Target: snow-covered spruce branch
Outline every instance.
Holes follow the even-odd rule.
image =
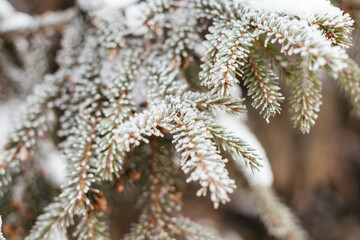
[[[100,74],[101,69],[100,62],[100,51],[96,41],[95,33],[93,29],[87,31],[87,37],[81,44],[82,48],[78,55],[71,61],[75,61],[79,66],[72,71],[69,75],[69,80],[63,91],[59,106],[64,112],[60,119],[61,127],[58,134],[65,137],[71,134],[71,127],[76,125],[75,119],[77,115],[86,114],[92,114],[97,108],[100,102],[101,95],[100,92],[101,83]]]
[[[117,147],[114,151],[116,151],[117,157],[112,161],[108,162],[104,158],[100,161],[97,162],[97,167],[98,174],[103,178],[108,180],[109,176],[102,173],[110,170],[111,174],[118,175],[120,170],[122,169],[123,160],[125,153],[130,151],[134,147],[138,146],[142,142],[148,143],[150,141],[145,137],[154,136],[163,136],[162,132],[157,128],[162,126],[163,123],[168,121],[168,119],[175,113],[171,107],[164,105],[160,106],[157,106],[142,113],[136,114],[132,116],[126,121],[115,129],[113,131],[116,136],[113,138]]]
[[[96,174],[94,154],[94,141],[96,125],[99,119],[91,116],[89,120],[84,117],[80,117],[74,121],[78,124],[72,130],[72,135],[68,137],[64,145],[65,149],[65,156],[68,162],[67,167],[67,178],[72,180],[62,186],[62,191],[55,202],[56,208],[50,204],[45,211],[38,219],[38,225],[34,226],[31,233],[26,239],[53,239],[56,234],[60,234],[64,235],[68,226],[74,222],[74,216],[80,216],[85,224],[80,222],[74,234],[79,239],[95,239],[106,236],[108,232],[107,226],[104,222],[97,219],[97,215],[100,217],[103,213],[97,211],[94,197],[101,195],[100,191],[93,186],[94,182],[98,181]]]
[[[98,154],[101,162],[106,162],[106,167],[102,173],[100,173],[101,177],[105,179],[107,178],[112,179],[112,173],[119,172],[117,168],[113,169],[116,165],[112,162],[117,161],[121,161],[121,159],[117,159],[118,157],[122,157],[117,150],[118,149],[115,138],[114,130],[118,129],[119,125],[129,116],[134,109],[134,105],[131,101],[128,96],[129,92],[128,91],[129,83],[125,82],[120,88],[112,88],[118,90],[118,92],[113,93],[114,97],[110,99],[109,106],[103,110],[104,116],[101,121],[99,127],[99,131],[102,136],[97,139],[97,143],[100,148]]]
[[[311,70],[316,71],[321,67],[326,66],[336,72],[340,71],[346,67],[345,61],[348,57],[345,51],[341,48],[337,46],[332,46],[331,42],[327,41],[317,29],[306,24],[306,22],[275,14],[268,13],[264,12],[251,18],[252,23],[251,25],[256,28],[255,33],[257,35],[266,34],[265,47],[269,42],[273,43],[278,42],[281,46],[281,51],[289,55],[295,54],[299,54],[302,56],[310,56],[314,58],[314,61],[307,67]]]
[[[143,207],[142,213],[139,218],[139,223],[133,225],[131,232],[125,236],[125,240],[150,239],[175,239],[181,237],[188,239],[220,239],[216,234],[203,228],[195,223],[181,216],[179,213],[181,209],[181,201],[182,197],[176,187],[174,177],[175,167],[173,161],[170,159],[172,156],[167,145],[162,145],[161,139],[155,137],[151,137],[151,153],[149,157],[149,162],[150,169],[145,172],[145,185],[138,205]]]
[[[89,210],[87,214],[82,216],[81,220],[77,226],[76,227],[76,231],[75,229],[74,236],[79,240],[106,240],[110,238],[110,234],[109,233],[107,215],[103,212],[104,211],[91,209],[92,210]]]
[[[180,192],[176,191],[175,182],[173,179],[174,165],[171,160],[171,155],[165,146],[159,146],[159,139],[154,136],[150,138],[151,143],[151,153],[148,160],[149,170],[144,173],[146,180],[142,195],[139,200],[138,205],[142,207],[142,213],[139,218],[139,222],[133,226],[131,232],[124,239],[139,239],[158,238],[171,239],[181,231],[173,222],[173,219],[178,215],[181,208],[180,202],[181,198]]]
[[[344,69],[340,72],[336,74],[338,78],[338,84],[340,88],[344,93],[350,100],[353,106],[355,111],[358,116],[360,115],[360,69],[358,65],[352,60],[348,60],[347,63],[348,67]]]
[[[70,225],[74,223],[73,219],[69,216],[64,208],[64,204],[61,200],[57,199],[46,207],[44,209],[45,213],[39,216],[29,235],[24,239],[28,240],[41,239],[47,240],[59,238],[63,237],[63,233],[66,232],[66,228]]]
[[[290,210],[289,208],[282,203],[271,188],[264,186],[255,185],[251,184],[250,189],[255,199],[257,205],[259,209],[259,214],[261,218],[265,224],[270,234],[274,236],[279,239],[290,240],[298,240],[309,239],[306,233],[300,226],[297,219]]]
[[[0,185],[4,186],[8,184],[14,171],[19,171],[19,166],[18,165],[20,161],[25,161],[29,158],[38,138],[44,136],[46,133],[46,118],[45,114],[47,109],[51,108],[59,104],[59,100],[58,96],[61,91],[61,86],[65,83],[70,71],[68,66],[72,66],[76,57],[73,50],[69,51],[67,47],[71,48],[79,44],[80,39],[76,37],[72,38],[73,32],[79,25],[79,21],[73,25],[75,26],[67,29],[64,34],[65,36],[62,42],[63,49],[59,54],[58,59],[61,67],[59,71],[54,74],[46,76],[43,82],[34,88],[33,94],[28,97],[27,103],[24,107],[24,111],[16,129],[10,137],[9,142],[5,145],[5,150],[1,158],[0,175]]]
[[[280,88],[278,85],[278,78],[273,72],[268,64],[264,55],[260,55],[262,53],[255,48],[251,48],[248,54],[248,60],[247,64],[243,67],[244,77],[245,81],[244,82],[248,89],[248,95],[252,97],[253,100],[252,105],[255,108],[260,108],[260,114],[263,113],[265,118],[268,122],[269,117],[273,116],[277,113],[280,113],[280,102],[282,102],[284,98],[280,92],[279,93]]]
[[[71,209],[66,209],[68,199],[64,199],[56,198],[53,203],[44,208],[44,213],[39,216],[36,223],[31,230],[30,234],[24,239],[29,240],[34,240],[41,239],[45,240],[62,239],[66,238],[67,228],[75,222],[73,213],[71,215]],[[104,197],[99,194],[94,196],[94,208],[89,208],[86,213],[81,216],[81,219],[74,232],[73,235],[77,239],[83,239],[81,240],[89,239],[93,240],[97,239],[104,240],[109,239],[109,233],[106,215],[105,215],[103,207],[105,207],[95,201],[97,201],[96,197],[97,195],[99,199]]]
[[[219,111],[228,112],[235,115],[239,115],[246,112],[246,108],[244,104],[243,103],[243,99],[236,98],[232,97],[226,97],[222,98],[217,95],[208,94],[204,93],[187,91],[182,97],[185,102],[189,102],[189,103],[194,105],[201,110],[215,111]]]
[[[168,102],[170,100],[183,94],[187,86],[178,81],[177,78],[179,74],[178,70],[172,68],[168,59],[164,58],[157,58],[154,56],[155,61],[150,62],[146,67],[141,73],[144,80],[148,86],[148,88],[146,92],[150,100],[150,104],[157,104],[162,101]]]
[[[232,168],[232,174],[236,175],[240,175],[242,180],[246,186],[245,188],[250,191],[250,195],[256,204],[259,216],[262,219],[270,234],[279,239],[284,239],[288,240],[292,239],[296,239],[300,240],[304,239],[308,239],[307,235],[292,212],[287,208],[275,194],[271,187],[274,177],[264,149],[254,135],[254,134],[249,131],[243,122],[235,124],[239,120],[229,114],[218,115],[216,120],[220,125],[225,125],[228,130],[232,130],[234,138],[238,138],[241,136],[246,136],[246,138],[251,145],[262,158],[262,167],[260,172],[257,171],[251,172],[242,161],[238,161],[233,155],[234,164]]]
[[[264,43],[264,39],[260,37],[260,39],[256,40],[254,45],[251,47],[257,47],[261,49],[268,57],[272,66],[273,69],[277,72],[279,72],[279,78],[287,82],[293,73],[294,68],[286,57],[274,46],[269,44],[265,47]]]
[[[44,82],[35,87],[34,94],[27,98],[27,103],[24,107],[21,119],[18,120],[18,125],[10,136],[8,141],[1,153],[0,160],[0,178],[1,194],[5,188],[11,180],[11,175],[20,170],[19,162],[28,160],[38,139],[46,135],[46,111],[53,106],[55,98],[59,92],[59,87],[65,77],[63,70],[53,75],[46,76]]]
[[[197,116],[195,112],[190,110],[184,111],[180,110],[177,115],[178,117],[174,119],[173,127],[170,131],[174,136],[174,142],[176,142],[176,150],[181,153],[182,157],[181,165],[185,174],[190,174],[186,182],[199,181],[201,187],[196,194],[199,196],[206,195],[208,187],[209,188],[211,200],[214,202],[214,207],[217,208],[220,203],[225,203],[230,200],[228,194],[233,192],[235,188],[235,184],[234,180],[230,179],[228,172],[225,167],[227,160],[222,157],[216,147],[209,132],[202,121],[196,119]]]
[[[282,74],[286,74],[285,80],[289,80],[289,73],[296,73],[305,76],[316,76],[319,69],[324,68],[336,75],[344,72],[348,65],[349,58],[344,49],[349,46],[352,21],[349,16],[338,9],[328,4],[323,5],[328,9],[329,13],[323,10],[318,13],[304,15],[302,12],[288,14],[277,10],[271,11],[258,5],[244,1],[226,1],[220,2],[208,0],[194,0],[197,12],[199,16],[208,18],[213,20],[212,25],[209,29],[209,34],[204,44],[206,51],[200,77],[205,85],[209,87],[213,92],[219,92],[221,96],[227,92],[226,88],[233,83],[245,78],[245,84],[252,86],[250,94],[257,93],[254,98],[261,100],[252,102],[254,107],[261,107],[266,119],[280,111],[279,103],[282,99],[281,93],[278,92],[279,88],[274,84],[270,84],[273,91],[264,91],[266,84],[256,84],[263,75],[268,75],[271,83],[277,78],[266,65],[261,51],[265,52],[277,66]],[[280,45],[280,53],[287,55],[298,55],[307,66],[303,64],[289,67],[289,60],[282,58],[276,48],[276,44]],[[311,124],[302,125],[302,132],[309,132],[310,127],[314,125],[319,104],[317,103],[314,111],[309,112],[307,119],[311,119]],[[291,97],[300,103],[305,97],[298,94]],[[296,109],[294,119],[298,119],[297,111],[305,112],[309,109]],[[255,73],[255,78],[247,82],[250,72]],[[238,48],[243,48],[242,54],[236,54]],[[244,63],[249,71],[244,76]],[[246,42],[241,41],[246,35],[250,36]],[[303,79],[304,83],[314,81],[311,79]],[[222,67],[216,70],[218,62]],[[298,107],[307,108],[306,104]],[[230,57],[235,58],[229,62]],[[258,69],[257,64],[263,69]],[[239,33],[239,25],[242,29]],[[232,76],[230,82],[228,76]],[[315,74],[306,74],[310,72]],[[218,77],[220,72],[222,76]]]
[[[124,38],[123,38],[126,33],[127,26],[124,24],[126,23],[125,18],[121,12],[116,9],[105,9],[98,12],[93,22],[96,27],[98,32],[97,35],[99,36],[98,41],[101,46],[108,49],[114,49],[111,51],[117,51],[116,49],[124,45]],[[114,56],[109,55],[109,58],[112,58]]]
[[[221,146],[224,150],[228,150],[231,154],[232,158],[236,161],[244,161],[246,167],[250,167],[252,171],[260,171],[261,166],[261,158],[253,148],[245,141],[239,137],[233,134],[218,124],[215,120],[210,117],[203,114],[198,114],[198,118],[202,120],[205,124],[207,130],[213,135],[214,139],[220,149]]]
[[[311,20],[311,24],[317,25],[319,29],[323,32],[323,35],[332,42],[333,45],[337,45],[343,48],[348,48],[351,44],[351,40],[350,36],[352,28],[354,22],[348,14],[338,15],[334,17],[328,14],[318,14],[312,22]]]
[[[292,89],[291,108],[294,113],[293,119],[294,121],[294,125],[300,125],[300,130],[304,133],[309,133],[310,128],[315,125],[315,121],[318,116],[317,114],[320,110],[320,105],[322,104],[321,97],[321,82],[318,76],[312,71],[307,68],[307,63],[304,59],[299,65],[303,67],[303,70],[298,72],[294,77]]]
[[[176,67],[181,66],[184,70],[189,66],[190,62],[189,58],[197,52],[201,41],[200,37],[197,31],[197,25],[196,19],[193,12],[184,9],[180,9],[170,16],[169,23],[165,23],[165,27],[169,26],[169,33],[168,31],[169,38],[166,39],[164,43],[164,50],[172,61],[173,65]]]
[[[148,26],[148,22],[154,18],[155,16],[164,14],[168,13],[172,13],[178,8],[180,3],[181,3],[181,0],[148,0],[144,9],[144,14],[143,12],[144,18],[144,24]]]
[[[88,117],[80,117],[75,120],[76,124],[72,130],[73,133],[69,136],[64,145],[65,151],[65,156],[68,162],[67,167],[67,178],[72,180],[70,182],[62,187],[63,190],[59,197],[61,199],[68,199],[67,204],[68,206],[64,209],[70,209],[73,214],[80,215],[86,214],[87,208],[91,207],[91,202],[88,196],[88,191],[97,191],[96,189],[92,189],[92,184],[98,180],[95,176],[94,155],[94,146],[95,130],[99,120],[95,117],[90,116]]]
[[[218,20],[213,26],[208,29],[210,33],[207,37],[205,48],[206,53],[202,67],[202,71],[200,74],[200,78],[203,84],[213,89],[213,93],[218,93],[220,97],[228,96],[229,92],[228,88],[234,83],[238,83],[237,75],[242,76],[242,72],[241,67],[245,64],[248,51],[246,47],[251,45],[253,38],[252,34],[249,33],[249,27],[241,22],[237,21],[230,21]]]
[[[121,67],[117,70],[114,70],[108,78],[110,81],[105,82],[102,94],[107,99],[102,110],[103,116],[101,120],[97,131],[99,132],[101,136],[97,138],[99,162],[104,163],[106,167],[100,173],[100,177],[104,179],[113,179],[113,174],[119,171],[120,169],[116,162],[121,162],[122,153],[118,151],[118,147],[116,141],[116,136],[115,132],[122,123],[130,117],[135,110],[135,103],[132,97],[132,93],[136,69],[141,63],[140,56],[132,51],[126,51],[119,54],[119,58],[122,59],[114,68]]]
[[[82,50],[86,31],[87,27],[84,27],[85,22],[81,17],[77,16],[67,27],[64,31],[62,36],[61,43],[62,48],[56,57],[56,61],[58,65],[65,69],[72,70],[78,65],[78,61],[79,55]]]
[[[239,83],[245,85],[254,104],[268,118],[280,112],[280,104],[283,100],[278,81],[283,79],[294,87],[291,102],[296,122],[305,133],[315,122],[321,101],[321,85],[316,71],[324,67],[333,75],[339,78],[339,85],[355,106],[359,110],[359,67],[346,56],[345,50],[349,45],[352,20],[339,9],[312,11],[307,14],[287,9],[255,5],[259,1],[168,0],[130,1],[124,4],[119,1],[79,0],[72,19],[63,33],[62,48],[56,59],[60,70],[53,76],[61,76],[41,92],[35,92],[24,121],[12,139],[8,153],[13,161],[3,161],[1,189],[8,180],[8,175],[21,169],[16,163],[26,160],[36,141],[42,134],[42,126],[45,109],[55,106],[60,120],[60,146],[67,161],[67,181],[61,188],[62,193],[43,210],[27,239],[63,239],[69,226],[76,225],[74,237],[78,239],[108,239],[105,191],[110,191],[102,183],[119,184],[119,192],[124,189],[124,181],[133,180],[127,173],[133,167],[139,171],[139,181],[144,190],[140,202],[144,207],[138,222],[126,239],[184,238],[189,239],[220,239],[178,214],[182,201],[172,174],[179,167],[187,181],[199,183],[198,195],[205,195],[208,191],[215,207],[230,200],[230,194],[235,190],[235,181],[229,177],[228,166],[239,166],[247,172],[246,179],[263,174],[267,187],[272,183],[272,176],[269,164],[260,152],[255,150],[246,129],[237,117],[223,123],[219,119],[234,116],[238,117],[245,112],[244,100],[232,93]],[[301,234],[295,234],[297,227],[282,226],[289,213],[286,208],[265,193],[257,199],[263,199],[261,215],[276,237],[292,236],[304,239]],[[268,224],[269,216],[279,217],[280,225]],[[275,208],[278,214],[265,212],[269,206]],[[177,155],[181,157],[179,165],[174,164]],[[203,47],[198,45],[204,39]]]
[[[177,151],[181,152],[183,158],[182,163],[182,168],[186,174],[190,174],[188,181],[199,181],[202,188],[198,191],[198,195],[205,195],[208,187],[211,193],[211,198],[216,207],[220,202],[224,203],[229,200],[227,194],[232,192],[234,187],[234,182],[229,177],[225,166],[226,160],[221,157],[218,152],[215,145],[212,141],[212,136],[200,119],[196,119],[197,114],[190,109],[185,112],[180,112],[170,105],[155,105],[154,108],[140,114],[136,114],[113,131],[118,134],[115,139],[117,146],[117,152],[118,156],[117,161],[113,161],[114,166],[109,169],[119,169],[120,171],[125,153],[130,151],[132,147],[138,146],[141,141],[148,142],[146,137],[151,136],[161,136],[163,135],[159,129],[161,127],[168,129],[174,136]],[[239,151],[248,152],[249,150],[241,147],[245,144],[241,141],[241,146],[237,146],[238,142],[228,143],[233,147],[237,147]],[[106,167],[107,162],[102,161],[98,163],[97,169],[101,173]],[[246,156],[247,160],[251,159],[250,155]],[[119,172],[113,172],[114,175]]]

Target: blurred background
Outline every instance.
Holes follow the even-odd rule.
[[[350,105],[338,90],[335,81],[326,75],[323,75],[323,103],[316,126],[312,128],[310,134],[304,135],[297,129],[293,128],[293,124],[290,120],[289,108],[287,100],[282,105],[282,114],[275,117],[267,124],[263,118],[249,106],[248,124],[256,135],[266,151],[271,164],[274,175],[274,188],[280,199],[292,209],[299,218],[301,223],[308,232],[312,239],[321,240],[360,240],[360,121],[351,110]],[[268,235],[264,226],[257,216],[254,205],[244,190],[240,190],[233,194],[231,203],[215,211],[209,201],[202,198],[194,198],[195,191],[190,185],[184,197],[184,214],[194,220],[206,225],[216,227],[222,235],[231,239],[241,239],[236,233],[240,234],[244,239],[255,240],[274,239]],[[111,213],[113,239],[118,239],[129,230],[130,223],[136,221],[138,212],[133,203],[137,194],[136,190],[113,194],[110,208],[115,210]],[[73,0],[9,0],[16,9],[33,15],[67,8],[73,5]],[[334,4],[340,6],[354,18],[358,18],[360,14],[360,0],[338,0]],[[354,36],[354,46],[349,50],[349,54],[359,63],[360,42],[359,37],[360,21],[356,22]],[[51,40],[50,67],[55,68],[53,59],[59,46],[59,35]],[[5,232],[15,231],[5,224]],[[46,198],[51,199],[51,193]],[[286,85],[281,88],[287,90]],[[29,221],[35,220],[31,216]],[[18,239],[15,235],[11,239]]]

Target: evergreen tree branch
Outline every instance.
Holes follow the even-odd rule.
[[[106,97],[107,100],[103,109],[102,112],[104,116],[100,122],[98,131],[101,136],[97,138],[97,142],[99,149],[97,153],[99,157],[99,162],[105,163],[106,167],[100,174],[101,178],[111,180],[113,179],[113,172],[118,172],[117,166],[114,162],[122,160],[117,158],[121,155],[117,149],[116,140],[116,136],[114,132],[123,122],[129,118],[135,110],[135,104],[132,98],[133,83],[135,76],[135,71],[141,62],[138,57],[138,54],[135,54],[131,51],[121,51],[119,58],[119,62],[115,67],[118,68],[118,64],[122,67],[118,70],[114,70],[113,74],[110,77],[110,82],[103,88],[102,95]]]
[[[153,136],[150,138],[151,152],[149,167],[148,171],[145,175],[146,179],[150,179],[145,184],[142,197],[140,198],[139,205],[142,206],[143,210],[139,220],[139,223],[133,226],[131,233],[126,236],[125,239],[151,239],[158,238],[171,239],[179,235],[179,231],[181,231],[173,222],[174,216],[178,215],[181,208],[181,195],[177,192],[172,178],[174,166],[171,161],[169,161],[170,154],[167,146],[162,146],[157,137]]]
[[[273,62],[280,71],[280,77],[282,74],[282,77],[285,81],[292,75],[293,69],[289,62],[276,48],[271,45],[266,46],[265,48],[263,41],[259,40],[256,40],[255,43]]]
[[[252,171],[258,170],[262,167],[261,163],[261,159],[254,149],[245,141],[229,132],[223,127],[217,124],[215,120],[210,117],[206,117],[203,113],[199,117],[205,124],[207,129],[213,136],[219,148],[223,148],[225,150],[229,150],[233,159],[237,161],[244,161],[246,166],[250,167]]]
[[[196,30],[197,29],[196,24],[197,24],[196,19],[192,12],[190,12],[184,9],[178,9],[174,14],[170,15],[169,25],[170,25],[168,33],[169,37],[165,40],[164,45],[164,49],[167,53],[167,55],[172,61],[174,67],[180,66],[184,69],[186,69],[190,63],[190,57],[196,53],[198,46],[201,42],[199,35]]]
[[[164,136],[158,128],[164,125],[171,117],[174,113],[171,107],[164,105],[160,105],[146,111],[142,113],[131,116],[128,120],[121,124],[118,128],[113,130],[115,136],[115,141],[117,148],[117,157],[110,163],[114,165],[109,169],[111,170],[116,169],[121,170],[125,153],[130,151],[132,147],[138,146],[142,141],[148,143],[147,137],[154,135],[155,136]],[[97,161],[97,173],[102,177],[101,172],[106,171],[107,167],[107,162],[101,161]],[[119,172],[114,170],[113,174],[118,177]]]
[[[173,69],[168,59],[163,58],[154,56],[155,62],[152,58],[152,62],[148,63],[142,74],[144,76],[144,80],[149,87],[147,90],[147,94],[150,100],[150,104],[158,104],[162,101],[169,103],[172,98],[181,96],[184,92],[187,86],[176,80],[179,74],[179,69]]]
[[[315,123],[315,121],[318,117],[317,113],[320,109],[321,101],[321,82],[317,75],[312,71],[308,69],[308,59],[303,59],[300,65],[303,70],[296,74],[294,80],[293,80],[291,101],[291,108],[294,113],[293,119],[294,121],[294,126],[300,125],[300,130],[304,133],[309,133],[310,129]]]
[[[242,76],[241,68],[244,64],[248,51],[246,47],[251,45],[251,41],[253,40],[253,36],[247,32],[249,27],[238,21],[231,21],[227,23],[227,28],[223,29],[225,24],[224,21],[214,22],[214,26],[209,28],[210,34],[206,42],[205,49],[207,56],[206,63],[202,65],[202,71],[199,76],[202,83],[212,89],[212,93],[218,93],[220,97],[228,96],[229,92],[228,88],[234,83],[238,83],[237,76]],[[217,37],[219,36],[223,37],[220,39]],[[213,62],[213,64],[209,64],[209,62]],[[209,59],[213,58],[213,60]]]
[[[276,113],[280,113],[280,102],[282,102],[284,98],[280,92],[279,93],[280,88],[277,84],[278,77],[273,73],[261,54],[252,48],[248,54],[248,63],[244,67],[244,72],[245,84],[248,89],[248,95],[252,97],[253,100],[252,105],[255,108],[261,108],[259,113],[264,113],[264,117],[268,123],[270,116],[274,116]]]
[[[334,46],[339,46],[343,48],[348,48],[351,44],[351,39],[349,36],[353,30],[352,25],[354,24],[354,20],[352,20],[348,14],[341,15],[335,16],[337,17],[332,17],[326,14],[322,15],[317,15],[311,23],[312,25],[316,25],[322,31],[325,38],[330,40]]]
[[[51,108],[54,104],[55,97],[57,96],[59,87],[63,82],[65,71],[60,71],[55,74],[46,76],[44,82],[38,85],[34,90],[34,94],[28,97],[27,103],[23,110],[23,119],[20,120],[16,129],[10,136],[8,143],[5,146],[4,152],[2,156],[0,156],[0,185],[2,189],[10,183],[12,174],[19,171],[19,166],[20,162],[28,160],[38,139],[44,136],[46,132],[46,116],[45,114],[47,109]]]
[[[71,224],[73,224],[73,218],[67,214],[67,209],[64,208],[64,203],[60,199],[56,199],[55,201],[44,208],[44,213],[39,216],[35,224],[31,230],[29,235],[24,240],[34,240],[38,239],[47,240],[55,239],[59,237],[66,232],[66,228]]]
[[[251,186],[250,188],[257,203],[259,209],[260,217],[266,226],[270,234],[280,239],[289,240],[304,240],[308,239],[308,236],[299,224],[298,221],[291,211],[280,201],[273,191],[273,190],[268,187],[260,186]]]
[[[266,34],[265,45],[266,47],[269,42],[273,43],[277,42],[282,45],[281,52],[285,52],[289,55],[295,54],[308,55],[313,57],[314,64],[310,65],[312,71],[316,71],[321,67],[325,65],[334,71],[340,71],[347,66],[343,63],[348,57],[342,48],[335,46],[331,46],[330,42],[323,38],[319,32],[310,27],[304,22],[284,16],[280,16],[276,14],[264,13],[253,17],[252,20],[252,25],[256,30],[254,34],[258,35],[262,34]],[[271,21],[273,19],[276,21]]]
[[[73,214],[80,215],[85,215],[88,207],[92,208],[91,202],[88,196],[88,192],[92,191],[96,192],[97,190],[92,188],[92,184],[98,179],[94,176],[95,170],[93,160],[92,161],[94,150],[94,141],[96,125],[98,122],[98,118],[94,117],[90,117],[90,119],[80,118],[76,120],[77,124],[75,128],[73,129],[74,135],[69,137],[67,141],[68,148],[65,150],[65,154],[68,161],[67,177],[73,180],[61,188],[62,192],[59,197],[62,199],[67,199],[66,204],[69,206],[64,209],[69,209]]]
[[[236,115],[240,115],[242,113],[246,112],[246,107],[241,103],[243,103],[243,99],[235,98],[230,97],[222,98],[216,95],[210,95],[206,93],[193,92],[187,91],[183,96],[184,101],[189,102],[197,107],[202,110],[221,111],[228,112]]]
[[[110,239],[110,236],[108,230],[108,224],[106,220],[105,214],[101,211],[95,210],[91,210],[90,208],[87,215],[82,216],[81,220],[77,226],[76,227],[76,231],[74,232],[74,236],[78,238],[75,239],[82,240],[106,240]]]
[[[177,118],[174,119],[173,127],[170,132],[174,135],[174,140],[176,143],[176,150],[181,153],[182,157],[181,166],[185,174],[190,174],[186,182],[199,181],[201,187],[196,194],[199,196],[205,196],[208,187],[210,191],[210,197],[214,204],[215,209],[219,206],[219,203],[225,203],[230,200],[228,194],[233,192],[235,187],[234,182],[229,176],[225,166],[227,160],[222,158],[219,154],[213,142],[211,141],[212,137],[205,127],[203,122],[199,120],[196,120],[196,113],[189,111],[184,112],[180,111]]]
[[[355,111],[358,116],[360,116],[360,69],[358,65],[352,60],[348,60],[347,65],[348,63],[348,67],[337,74],[334,74],[338,76],[337,81],[340,88],[349,99],[350,100]]]

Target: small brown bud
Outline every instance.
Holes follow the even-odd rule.
[[[96,27],[100,24],[101,20],[100,16],[99,16],[97,13],[93,19],[92,18],[91,24]]]
[[[119,50],[118,47],[114,47],[116,48],[112,48],[109,50],[108,59],[110,61],[112,61],[116,59],[118,55]]]
[[[151,226],[155,226],[157,222],[156,219],[151,217],[150,219],[149,217],[149,225]]]
[[[165,135],[165,134],[169,133],[169,130],[165,128],[161,127],[157,127],[158,131],[159,129],[161,133]]]
[[[171,67],[174,69],[178,68],[179,64],[176,58],[174,58],[176,57],[172,58],[171,63]]]
[[[180,203],[182,199],[181,194],[174,194],[176,195],[172,195],[171,198],[174,202],[179,203]]]
[[[69,75],[69,76],[66,77],[66,80],[73,85],[75,85],[75,81],[74,77]]]
[[[105,197],[102,193],[98,193],[96,196],[96,200],[100,210],[105,211],[103,212],[107,212],[108,208],[107,203],[107,201]]]
[[[138,172],[130,170],[128,172],[128,176],[131,180],[135,181],[139,179],[140,179],[141,175],[141,172]]]
[[[171,8],[175,11],[181,7],[178,5],[173,5]]]
[[[158,22],[156,22],[154,27],[155,27],[154,31],[157,36],[163,36],[164,32],[163,28],[162,28]]]
[[[120,177],[120,178],[115,184],[115,190],[118,192],[123,192],[125,189],[125,179],[124,177]]]
[[[29,155],[29,151],[25,146],[21,146],[19,151],[19,155],[18,155],[21,161],[27,161],[29,157],[30,153]]]
[[[184,57],[186,58],[183,58],[182,65],[182,69],[187,69],[190,63],[190,61],[188,57]]]
[[[149,20],[147,20],[142,24],[146,27],[149,28],[149,22],[148,24]]]

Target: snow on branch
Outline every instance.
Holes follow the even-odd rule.
[[[294,77],[292,89],[291,108],[294,113],[293,119],[294,121],[294,125],[300,125],[300,130],[304,133],[309,133],[310,128],[315,125],[315,121],[318,117],[317,113],[320,111],[320,107],[322,103],[321,98],[321,82],[317,75],[312,71],[308,69],[307,61],[306,60],[298,64],[303,67],[303,71],[301,71],[296,75]]]
[[[127,181],[139,180],[142,192],[139,202],[143,205],[141,216],[125,239],[179,238],[190,239],[220,239],[179,214],[182,200],[175,178],[182,178],[199,185],[198,196],[210,195],[215,208],[230,201],[230,194],[236,189],[236,183],[229,174],[241,170],[260,206],[261,216],[272,235],[282,238],[306,239],[289,211],[268,190],[274,180],[270,165],[263,150],[243,122],[243,115],[246,111],[244,100],[233,92],[242,84],[253,105],[267,120],[280,112],[280,104],[285,100],[280,88],[282,79],[292,87],[290,101],[294,122],[306,134],[315,123],[321,103],[321,84],[317,71],[325,69],[337,79],[340,89],[348,96],[358,113],[360,108],[360,67],[346,55],[345,49],[349,47],[352,21],[348,15],[324,0],[289,1],[271,0],[151,0],[147,1],[79,0],[74,8],[63,12],[46,14],[33,17],[16,12],[7,1],[0,0],[0,37],[21,50],[21,44],[34,40],[38,36],[46,37],[48,31],[63,30],[62,49],[55,59],[59,67],[54,74],[48,75],[27,100],[26,108],[0,159],[0,191],[4,192],[11,181],[22,169],[20,163],[29,159],[47,130],[47,109],[55,109],[57,123],[48,138],[54,138],[67,162],[67,181],[61,188],[61,192],[39,217],[26,239],[65,239],[69,227],[75,225],[73,236],[78,239],[109,239],[106,199],[102,192],[107,193],[109,184],[119,185],[122,192]],[[7,45],[3,44],[0,52],[1,76],[14,76],[23,69],[42,64],[37,61],[25,67],[7,60]],[[36,51],[30,51],[26,57],[19,51],[20,63],[35,58]],[[138,171],[136,176],[129,174],[130,168]]]
[[[214,207],[217,208],[220,203],[225,203],[230,200],[228,194],[233,192],[235,188],[235,182],[230,178],[225,166],[227,160],[222,158],[215,146],[214,142],[211,141],[212,137],[201,120],[196,120],[196,113],[192,111],[180,111],[177,118],[174,119],[173,127],[170,132],[174,135],[174,142],[176,142],[176,150],[181,153],[182,157],[181,165],[185,174],[190,174],[186,182],[199,181],[201,187],[196,194],[199,196],[206,195],[208,187],[210,192],[210,198],[214,203]]]
[[[22,116],[17,122],[17,126],[13,132],[9,137],[9,139],[2,152],[0,158],[0,185],[2,190],[0,194],[10,182],[14,173],[19,172],[19,166],[20,162],[27,161],[31,155],[32,151],[38,140],[46,135],[47,128],[46,123],[47,118],[45,113],[54,105],[54,100],[58,93],[59,87],[63,82],[65,72],[61,71],[53,75],[46,76],[44,82],[35,87],[34,94],[29,96],[27,99],[27,104],[23,107]]]
[[[278,77],[271,70],[269,65],[267,64],[266,59],[258,49],[254,48],[250,48],[248,55],[248,63],[243,67],[245,81],[244,82],[248,89],[248,95],[252,97],[253,100],[252,105],[255,109],[260,108],[260,113],[264,113],[264,118],[268,121],[269,117],[273,116],[277,113],[280,113],[280,102],[282,102],[284,98],[280,92],[279,93],[280,88],[278,85]]]
[[[338,75],[338,81],[337,81],[340,88],[344,93],[350,100],[357,115],[360,116],[360,68],[354,61],[349,59],[347,63],[348,67],[337,74],[335,75]]]
[[[74,19],[77,13],[76,9],[69,9],[65,11],[55,12],[49,12],[42,15],[32,17],[23,13],[18,12],[14,12],[5,18],[0,21],[0,38],[7,39],[11,39],[22,36],[25,37],[31,35],[42,33],[43,34],[62,31],[65,27],[70,22]]]
[[[237,75],[242,76],[242,72],[241,68],[244,64],[248,51],[246,47],[251,45],[251,41],[253,40],[253,36],[248,33],[248,27],[239,21],[234,21],[228,22],[220,21],[214,23],[214,26],[209,28],[211,34],[207,35],[207,40],[205,44],[206,55],[202,69],[203,70],[200,74],[200,79],[202,80],[203,84],[213,89],[213,93],[218,93],[220,97],[228,96],[229,92],[228,88],[234,83],[238,83]]]
[[[246,112],[246,108],[242,101],[245,99],[241,99],[233,97],[228,97],[222,98],[217,95],[213,95],[202,93],[189,91],[184,94],[183,98],[186,102],[195,103],[197,108],[202,109],[200,110],[216,111],[214,112],[219,111],[228,112],[235,115],[239,115]]]
[[[152,136],[164,136],[158,128],[160,127],[174,114],[172,109],[165,105],[160,106],[148,110],[142,113],[136,114],[132,116],[126,121],[113,130],[114,136],[113,140],[116,147],[118,148],[114,148],[112,154],[114,154],[114,157],[110,159],[112,161],[107,161],[106,157],[97,163],[97,171],[100,177],[106,179],[112,179],[112,175],[118,176],[120,170],[122,169],[123,159],[126,152],[130,152],[132,148],[138,146],[142,142],[148,143],[147,137]]]

